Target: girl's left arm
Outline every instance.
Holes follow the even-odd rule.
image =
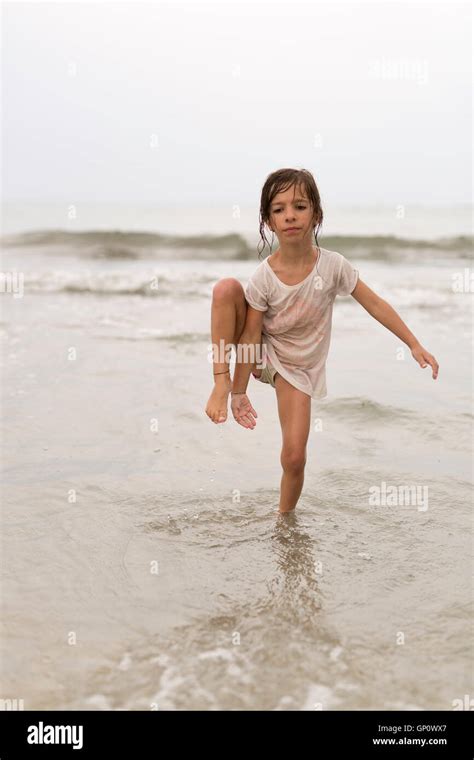
[[[435,380],[438,375],[439,365],[435,358],[422,346],[397,313],[388,302],[381,298],[373,291],[359,278],[355,287],[351,294],[366,310],[373,317],[398,337],[410,348],[412,355],[423,369],[429,364],[432,368],[432,376]]]

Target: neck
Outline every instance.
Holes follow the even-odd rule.
[[[283,262],[288,262],[290,265],[298,262],[305,263],[311,261],[318,252],[318,248],[309,242],[308,244],[302,243],[284,243],[280,245],[274,255],[278,257]]]

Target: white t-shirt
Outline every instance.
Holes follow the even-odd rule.
[[[355,289],[359,273],[341,253],[320,248],[320,253],[312,272],[301,282],[295,285],[286,285],[277,276],[266,259],[262,261],[250,278],[245,289],[246,302],[255,309],[264,312],[262,327],[262,342],[267,358],[267,363],[274,367],[290,384],[316,399],[327,397],[326,376],[326,363],[330,342],[333,304],[336,295],[347,296]]]

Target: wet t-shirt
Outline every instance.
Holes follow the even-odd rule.
[[[336,295],[345,296],[351,294],[356,285],[359,273],[341,253],[320,248],[319,256],[313,269],[303,281],[295,285],[286,285],[277,276],[266,259],[262,261],[250,278],[245,289],[246,302],[256,310],[264,312],[262,326],[262,341],[268,362],[292,385],[315,399],[327,397],[326,376],[326,361],[330,343],[333,305]]]

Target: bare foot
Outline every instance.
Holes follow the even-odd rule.
[[[205,411],[209,418],[216,424],[225,422],[227,418],[228,397],[232,389],[232,381],[227,373],[222,376],[216,376],[213,390],[208,400]]]

